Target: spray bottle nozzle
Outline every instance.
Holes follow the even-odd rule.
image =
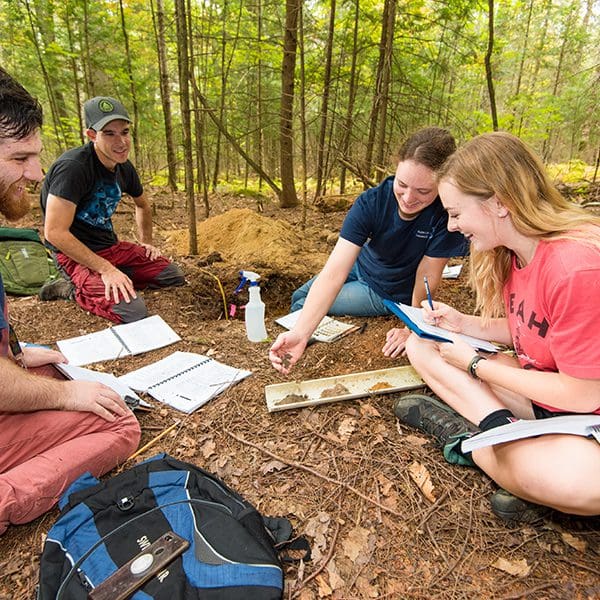
[[[240,292],[244,287],[247,283],[251,286],[257,286],[260,279],[260,275],[256,273],[251,271],[242,270],[239,272],[241,280],[234,292],[235,295]]]

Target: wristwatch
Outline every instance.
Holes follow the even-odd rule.
[[[472,378],[474,379],[481,380],[477,373],[477,371],[480,361],[487,359],[483,356],[476,354],[471,360],[468,366],[467,371]]]

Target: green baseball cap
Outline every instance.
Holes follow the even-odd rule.
[[[102,130],[108,123],[114,120],[122,120],[131,122],[128,112],[120,101],[110,97],[99,96],[86,101],[84,105],[84,112],[86,127],[93,130],[98,131]]]

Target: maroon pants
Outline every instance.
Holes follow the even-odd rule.
[[[172,270],[173,264],[167,259],[161,256],[152,261],[147,257],[143,246],[129,242],[121,241],[110,247],[96,253],[124,272],[132,281],[135,289],[143,289],[147,287],[160,287],[174,284],[172,277],[166,279],[166,284],[160,277],[165,271]],[[75,287],[75,297],[78,304],[87,311],[105,318],[120,324],[124,320],[114,310],[115,302],[105,299],[105,286],[100,274],[87,268],[61,253],[56,253],[56,257],[59,264],[70,278]],[[183,278],[175,283],[183,283]]]

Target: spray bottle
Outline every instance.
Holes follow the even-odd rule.
[[[249,288],[249,300],[245,307],[245,322],[248,340],[252,342],[262,342],[267,338],[267,334],[264,321],[265,309],[265,304],[261,300],[259,283],[260,277],[257,273],[250,271],[240,271],[241,281],[236,289],[235,293],[239,292],[248,282]]]

